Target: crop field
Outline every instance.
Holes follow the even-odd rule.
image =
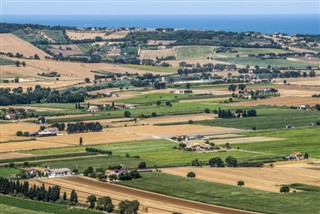
[[[319,86],[320,78],[318,75],[317,77],[311,78],[301,78],[303,77],[298,78],[294,78],[286,79],[288,83],[290,83],[292,85],[309,86]],[[283,84],[283,80],[285,80],[280,78],[275,81],[275,84]]]
[[[6,213],[15,214],[19,213],[30,214],[40,213],[41,214],[45,213],[62,214],[97,214],[98,212],[93,211],[85,209],[80,209],[74,208],[67,206],[51,203],[25,199],[21,198],[6,196],[0,195],[1,207],[4,206],[4,209],[8,210],[8,212],[3,212]]]
[[[4,52],[6,53],[10,52],[14,54],[18,53],[22,54],[26,57],[33,57],[36,53],[42,59],[46,58],[44,57],[46,56],[50,56],[44,52],[36,47],[27,42],[24,41],[12,34],[0,34],[0,41],[1,43],[0,52]]]
[[[20,158],[31,157],[35,155],[31,154],[23,153],[13,152],[8,152],[4,153],[0,153],[0,160],[11,159]]]
[[[220,58],[213,58],[218,61],[231,63],[235,64],[246,65],[255,66],[257,65],[261,67],[266,67],[269,65],[273,66],[274,67],[289,67],[300,68],[305,68],[310,64],[304,63],[291,61],[283,59],[263,59],[252,57],[238,57],[240,58],[234,57],[236,58],[218,57]]]
[[[7,65],[14,65],[15,63],[15,61],[8,59],[4,58],[0,58],[0,66]]]
[[[276,167],[272,168],[221,168],[199,167],[182,167],[180,168],[169,168],[161,169],[162,172],[174,175],[178,175],[184,177],[191,171],[195,173],[197,179],[226,184],[237,186],[237,182],[241,180],[245,182],[245,187],[261,190],[275,192],[279,192],[281,185],[289,185],[293,183],[301,183],[320,187],[320,181],[319,183],[320,176],[318,171],[313,169],[299,168],[280,168]]]
[[[127,186],[177,197],[212,204],[254,211],[261,213],[282,213],[284,209],[287,213],[298,214],[302,212],[313,213],[318,213],[318,208],[317,202],[320,198],[320,194],[317,190],[313,191],[312,190],[286,194],[283,194],[242,187],[237,187],[233,185],[229,185],[189,178],[178,176],[170,175],[163,173],[142,173],[143,178],[136,181],[122,182],[120,184]],[[271,206],[266,206],[266,202],[273,205]]]
[[[63,147],[70,146],[70,144],[55,143],[44,141],[40,140],[23,141],[13,142],[4,143],[0,143],[1,148],[1,152],[8,152],[15,151],[30,150],[35,149],[50,148]]]
[[[168,67],[151,66],[143,65],[127,64],[122,66],[126,67],[136,69],[144,71],[151,71],[167,73],[174,73],[178,70],[176,68]]]
[[[168,214],[174,212],[179,212],[183,211],[183,213],[190,214],[228,213],[232,212],[236,214],[247,213],[251,213],[246,211],[234,210],[230,209],[216,206],[212,206],[197,202],[190,201],[174,198],[167,196],[126,187],[113,184],[105,183],[83,177],[74,177],[70,178],[62,178],[42,180],[38,183],[43,183],[47,185],[58,185],[65,189],[74,189],[82,195],[89,195],[89,192],[94,194],[98,196],[110,196],[113,200],[118,202],[125,199],[134,200],[138,200],[141,204],[142,211],[146,209],[152,213],[163,213]],[[87,197],[82,197],[83,200]]]
[[[107,32],[97,31],[92,32],[90,31],[73,31],[67,30],[66,32],[68,37],[72,40],[77,40],[94,39],[98,36],[102,38],[103,39],[115,39],[124,38],[128,33],[128,31],[122,31],[114,32],[110,34],[106,33]]]
[[[320,158],[319,143],[320,132],[319,131],[320,129],[316,127],[312,128],[298,128],[290,129],[276,130],[268,132],[252,132],[246,135],[249,136],[261,136],[277,138],[282,138],[286,140],[278,141],[272,141],[266,142],[250,143],[236,144],[240,149],[244,151],[249,151],[265,153],[284,156],[287,156],[293,152],[297,152],[308,153],[310,158]]]
[[[285,106],[289,107],[292,106],[297,107],[304,104],[307,104],[312,106],[320,103],[320,99],[309,96],[310,97],[291,97],[287,96],[289,97],[277,97],[268,99],[256,100],[245,102],[240,102],[228,104],[230,106],[257,106],[261,105],[280,106]],[[311,94],[314,94],[312,91]],[[304,96],[306,95],[301,95]]]
[[[171,56],[176,56],[176,53],[174,48],[168,48],[166,49],[152,50],[148,50],[142,49],[140,52],[139,58],[142,59],[151,59],[156,60],[156,58],[165,58]]]
[[[178,46],[173,49],[175,50],[177,59],[185,59],[183,60],[192,59],[206,59],[210,54],[211,56],[215,53],[213,51],[215,47],[213,46]]]
[[[29,139],[29,137],[21,137],[16,136],[16,132],[19,131],[25,132],[26,131],[30,132],[35,132],[39,130],[40,126],[35,124],[19,123],[6,123],[4,124],[0,124],[0,134],[1,132],[0,138],[0,142],[4,142],[12,140],[22,140]]]
[[[54,54],[59,55],[60,53],[64,56],[75,55],[83,54],[83,53],[77,45],[51,45],[50,52],[51,50]],[[72,50],[67,50],[67,49],[71,49]]]
[[[257,130],[268,129],[284,129],[287,125],[291,125],[295,127],[305,127],[310,126],[310,127],[314,125],[316,121],[320,119],[320,112],[314,111],[305,111],[292,109],[288,109],[269,107],[270,108],[261,107],[257,108],[256,106],[257,112],[257,117],[252,117],[229,119],[210,120],[200,121],[196,121],[195,124],[208,125],[218,126],[239,128],[246,129],[252,129],[252,127],[256,127]]]
[[[214,119],[217,117],[213,114],[190,114],[186,115],[176,115],[159,117],[143,119],[138,122],[141,123],[147,124],[145,123],[152,124],[171,123],[180,122],[187,122],[190,120],[194,121],[203,120],[209,120]]]
[[[286,140],[282,138],[263,137],[234,137],[232,138],[227,138],[215,140],[214,139],[214,143],[218,145],[222,145],[226,143],[226,142],[232,144],[230,145],[245,143],[249,143],[264,142],[275,141]]]

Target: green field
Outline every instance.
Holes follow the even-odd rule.
[[[0,177],[10,178],[12,176],[17,175],[15,174],[19,173],[20,170],[13,168],[2,167],[1,169],[0,167]]]
[[[123,182],[119,184],[132,187],[146,190],[177,197],[212,204],[254,211],[262,213],[288,213],[292,214],[309,213],[319,213],[319,208],[318,203],[320,199],[320,192],[310,191],[294,193],[284,194],[261,191],[252,189],[204,181],[159,173],[142,173],[143,178],[135,181]]]
[[[210,158],[219,156],[224,159],[231,155],[242,161],[248,161],[256,159],[260,159],[264,160],[277,157],[273,155],[257,154],[248,152],[233,150],[235,151],[208,153],[199,153],[174,149],[172,148],[178,144],[165,140],[153,140],[147,141],[121,143],[109,144],[90,146],[91,147],[107,150],[111,150],[115,156],[111,157],[100,157],[90,158],[93,160],[85,159],[81,160],[77,159],[73,160],[57,161],[42,163],[42,165],[48,165],[51,167],[67,167],[74,168],[76,164],[80,165],[86,163],[88,167],[90,164],[101,167],[110,165],[123,164],[135,168],[140,161],[146,161],[148,166],[152,167],[156,164],[158,167],[181,166],[186,166],[190,165],[191,161],[197,158],[202,161],[207,162]],[[72,152],[79,152],[84,150],[84,147],[70,147],[68,148],[61,148],[30,151],[33,154],[54,154]],[[136,155],[140,156],[141,160],[124,158],[126,153],[128,153],[132,156]],[[110,160],[110,164],[107,160]],[[115,157],[120,156],[122,157]]]
[[[242,149],[252,151],[269,153],[277,155],[288,155],[293,152],[297,152],[308,153],[310,157],[315,158],[320,158],[319,140],[320,138],[320,127],[316,128],[291,129],[280,130],[265,132],[250,133],[246,136],[261,136],[270,137],[283,138],[287,140],[277,141],[265,142],[242,144],[236,144]]]
[[[213,46],[182,46],[180,47],[176,47],[175,50],[177,58],[178,59],[185,59],[183,60],[190,59],[206,59],[208,55],[214,55],[213,50],[217,47]]]
[[[3,65],[14,65],[15,63],[15,61],[9,59],[3,58],[0,57],[0,66]]]
[[[283,59],[262,59],[254,57],[241,57],[237,58],[237,57],[232,58],[224,57],[218,57],[220,58],[215,58],[215,60],[236,64],[245,65],[255,66],[257,65],[261,67],[266,67],[269,65],[271,65],[273,67],[288,67],[300,68],[305,68],[309,65],[305,63],[291,61]]]
[[[252,129],[252,127],[256,127],[257,130],[266,129],[278,129],[285,128],[287,124],[295,127],[299,127],[312,126],[316,121],[320,120],[320,111],[302,111],[293,109],[289,109],[270,107],[265,107],[259,106],[261,107],[254,107],[257,111],[257,117],[251,117],[228,119],[223,119],[211,120],[199,121],[195,122],[196,124],[216,126],[231,127],[235,128]]]
[[[95,214],[100,213],[102,212],[97,212],[89,210],[83,209],[72,208],[72,207],[45,202],[40,202],[38,201],[25,199],[6,196],[0,195],[0,203],[1,213],[20,214],[33,214],[38,213],[67,214]],[[3,210],[7,211],[9,212],[3,212],[5,211]],[[4,208],[4,210],[1,209]]]
[[[170,67],[151,66],[144,65],[128,64],[123,64],[122,66],[130,68],[132,68],[145,71],[161,72],[168,73],[174,73],[178,70],[176,68]]]
[[[79,159],[81,158],[75,159],[71,159],[59,160],[42,162],[40,161],[37,163],[42,166],[48,166],[51,168],[62,168],[66,167],[67,168],[74,169],[78,168],[80,172],[83,172],[88,166],[92,166],[94,168],[107,168],[108,166],[112,166],[122,164],[130,168],[136,168],[141,161],[140,159],[136,158],[130,158],[114,156],[98,156],[94,157],[90,157]]]
[[[119,102],[136,104],[149,103],[154,103],[157,101],[171,101],[180,100],[184,98],[191,98],[195,97],[194,95],[190,94],[183,94],[165,93],[151,93],[153,94],[139,95],[135,96],[135,97],[117,101]]]

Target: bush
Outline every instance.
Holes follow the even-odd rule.
[[[30,133],[26,131],[26,132],[23,133],[23,136],[28,137],[30,136]]]
[[[290,191],[290,187],[288,186],[282,186],[280,189],[280,193],[289,193]]]
[[[244,186],[244,181],[241,180],[237,182],[237,185],[240,187]]]
[[[193,124],[193,120],[189,120],[188,123],[189,124]]]
[[[16,136],[23,136],[23,132],[21,131],[17,131],[16,134]]]
[[[147,167],[146,162],[140,162],[138,166],[139,169],[146,169]]]
[[[196,174],[193,172],[188,172],[187,175],[187,177],[192,178],[196,177]]]

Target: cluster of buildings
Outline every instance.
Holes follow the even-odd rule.
[[[53,178],[58,177],[71,176],[72,174],[71,170],[68,168],[60,168],[52,169],[48,167],[47,168],[41,167],[36,167],[32,168],[25,168],[21,170],[26,173],[28,176],[33,177],[46,177]]]
[[[124,104],[114,104],[116,105],[108,104],[102,104],[100,105],[95,105],[89,106],[89,107],[86,111],[91,113],[101,111],[112,108],[119,110],[128,109],[135,109],[136,107],[132,105]]]

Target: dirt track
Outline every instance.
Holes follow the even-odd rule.
[[[226,214],[242,214],[251,213],[253,212],[239,210],[217,206],[172,197],[159,194],[136,189],[131,188],[108,183],[100,182],[89,178],[81,177],[66,177],[64,178],[58,178],[52,179],[38,180],[40,184],[42,182],[48,185],[58,185],[65,189],[75,189],[77,192],[91,194],[95,194],[98,196],[105,196],[109,195],[112,199],[117,201],[127,199],[132,200],[137,199],[141,203],[142,207],[148,207],[149,213],[170,213],[179,211],[179,212],[183,211],[184,214],[188,213],[197,214],[221,213]]]

